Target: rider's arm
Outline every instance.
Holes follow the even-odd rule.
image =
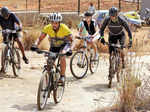
[[[40,36],[36,41],[35,43],[37,46],[38,47],[43,39],[46,37],[46,34],[42,32],[40,35]]]
[[[96,32],[91,36],[93,37],[97,36],[99,33],[99,32],[98,28],[99,30],[98,25],[95,21],[94,28],[95,26],[95,30]]]
[[[125,28],[128,33],[128,35],[130,39],[131,41],[132,39],[132,34],[128,24],[126,21],[127,20],[121,19],[122,26]]]
[[[66,41],[69,41],[69,43],[72,43],[72,33],[70,29],[68,28],[69,27],[64,24],[63,25],[63,33]]]
[[[110,20],[110,17],[106,17],[103,22],[101,27],[100,32],[101,37],[105,36],[104,35],[104,31]]]
[[[13,16],[13,21],[17,24],[20,30],[22,29],[22,24],[19,18],[13,13],[11,13],[12,18]]]
[[[83,28],[84,30],[84,25],[83,21],[81,21],[78,27],[79,27],[79,36],[82,36]]]

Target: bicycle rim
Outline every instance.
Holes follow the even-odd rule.
[[[84,55],[82,51],[78,51],[71,57],[70,64],[70,69],[72,74],[75,78],[79,79],[83,78],[86,74],[88,69],[88,59],[86,55]]]
[[[20,58],[20,56],[18,50],[14,49],[12,50],[13,54],[12,52],[13,56],[13,62],[12,63],[14,64],[12,64],[14,76],[18,76],[19,73],[18,73],[20,69],[21,64],[19,63],[21,63]]]
[[[38,89],[37,100],[37,104],[38,110],[43,110],[45,108],[47,101],[48,97],[50,97],[51,90],[49,90],[49,87],[52,85],[50,80],[49,75],[47,72],[44,72],[43,76],[41,78]]]
[[[65,85],[60,84],[62,83],[58,83],[59,78],[55,83],[55,87],[53,91],[53,96],[55,104],[56,103],[58,103],[62,100],[64,92],[65,86]],[[58,74],[57,73],[57,75],[58,75]],[[60,75],[60,74],[59,73],[59,75]]]
[[[96,72],[99,64],[99,59],[97,60],[92,60],[95,58],[93,56],[95,55],[91,55],[90,58],[90,70],[92,74]]]

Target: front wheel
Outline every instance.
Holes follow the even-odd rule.
[[[82,79],[86,74],[88,69],[88,59],[86,55],[85,55],[83,51],[78,51],[71,57],[70,64],[70,69],[73,76],[78,79]]]
[[[109,78],[108,76],[109,80],[108,88],[111,88],[112,84],[112,80],[116,72],[116,67],[117,69],[116,64],[116,60],[115,53],[113,51],[110,58],[111,60],[110,59],[111,63],[109,70]]]
[[[20,68],[21,64],[20,57],[18,50],[14,48],[12,51],[12,61],[13,59],[12,65],[14,76],[18,77],[16,76],[18,76],[18,73],[21,67]]]
[[[41,77],[38,89],[37,98],[37,106],[38,110],[43,110],[45,108],[47,101],[48,97],[50,97],[51,90],[50,87],[52,86],[52,82],[51,81],[52,77],[49,76],[48,72],[45,71],[42,77]]]
[[[3,49],[2,48],[1,61],[1,71],[5,73],[7,72],[9,64],[9,60],[7,54],[8,49],[7,46]]]

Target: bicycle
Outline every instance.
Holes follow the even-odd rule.
[[[64,93],[65,85],[66,84],[59,83],[60,73],[60,57],[65,55],[67,54],[57,53],[56,53],[48,51],[40,50],[39,49],[35,51],[40,54],[42,53],[46,54],[44,55],[47,59],[46,60],[47,62],[45,66],[44,64],[43,72],[42,72],[43,74],[40,80],[39,87],[38,85],[37,101],[37,106],[38,110],[43,110],[45,108],[47,101],[48,97],[49,99],[50,97],[51,92],[53,92],[53,96],[54,100],[55,103],[59,103],[62,99]],[[57,62],[57,64],[55,64],[56,59],[58,59]]]
[[[82,79],[87,73],[89,67],[90,69],[90,71],[92,74],[95,73],[98,67],[99,63],[99,59],[95,60],[94,59],[94,53],[93,49],[89,48],[88,49],[87,42],[89,39],[89,37],[77,37],[75,38],[83,40],[84,44],[81,48],[80,46],[80,50],[76,51],[72,57],[71,56],[70,65],[70,69],[73,76],[78,79]],[[78,70],[75,68],[79,68]],[[83,71],[83,72],[80,71],[84,70]],[[75,65],[76,67],[73,66]],[[74,62],[75,60],[75,64]]]
[[[5,43],[6,41],[6,46],[2,49],[1,60],[1,64],[2,68],[1,71],[5,73],[6,73],[9,65],[12,66],[13,70],[13,73],[16,78],[18,76],[18,72],[20,69],[21,68],[20,65],[21,64],[20,57],[18,49],[14,47],[14,43],[15,43],[14,37],[11,37],[10,39],[10,34],[16,33],[18,31],[14,30],[7,29],[5,30],[1,30],[3,31],[1,32],[6,34],[6,39]]]
[[[114,76],[116,73],[117,81],[118,83],[120,80],[119,74],[121,69],[120,66],[121,68],[120,64],[121,65],[120,61],[121,59],[120,55],[120,51],[122,48],[126,48],[126,46],[123,46],[117,43],[118,44],[108,43],[106,41],[106,45],[111,46],[115,49],[112,51],[111,57],[110,55],[111,64],[111,68],[109,68],[110,70],[109,69],[111,76],[112,77],[109,77],[109,82],[108,87],[111,88],[112,82],[113,77],[112,76]]]

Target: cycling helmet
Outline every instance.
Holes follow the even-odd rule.
[[[85,18],[86,17],[94,15],[88,11],[84,13]]]
[[[118,14],[118,8],[114,7],[113,7],[109,9],[109,16],[117,16]]]
[[[1,10],[1,15],[5,18],[6,16],[7,18],[10,12],[8,8],[6,7],[2,7]]]
[[[62,15],[59,13],[50,13],[49,18],[50,21],[57,22],[61,22],[62,20]]]

